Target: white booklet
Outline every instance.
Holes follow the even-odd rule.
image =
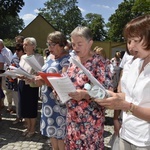
[[[16,76],[20,76],[21,75],[26,77],[30,79],[33,79],[34,77],[35,76],[30,74],[20,67],[18,68],[13,66],[9,66],[9,68],[12,70],[9,70],[10,77],[12,73],[12,77],[15,73]]]
[[[83,71],[87,76],[90,80],[93,85],[93,86],[97,86],[104,92],[106,97],[108,97],[107,91],[106,90],[102,85],[90,72],[90,71],[85,68],[76,58],[76,56],[71,56],[70,61],[71,62],[81,69],[82,71],[83,69]]]
[[[71,98],[68,94],[71,92],[75,92],[76,90],[76,89],[69,77],[66,75],[67,76],[59,77],[47,77],[47,79],[48,79],[50,83],[53,87],[58,95],[62,103],[66,103],[67,101],[71,99]]]
[[[5,76],[9,76],[14,79],[17,77],[17,74],[9,70],[6,70],[4,73],[0,74],[0,77]]]
[[[29,56],[23,59],[33,68],[33,70],[37,72],[42,70],[42,67],[36,59],[34,55],[30,55],[32,56]]]

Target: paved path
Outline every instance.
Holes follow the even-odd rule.
[[[22,135],[22,134],[25,129],[23,126],[23,123],[19,123],[14,125],[13,122],[15,120],[16,114],[10,114],[6,112],[6,106],[2,111],[2,121],[0,121],[0,150],[51,150],[50,146],[47,143],[47,138],[41,135],[39,131],[40,112],[41,106],[41,101],[39,101],[38,114],[37,124],[36,129],[36,134],[31,138],[27,138],[23,136]],[[104,133],[105,141],[105,146],[106,146],[105,150],[110,150],[107,145],[108,142],[112,134],[113,130],[112,120],[112,116],[113,112],[109,110],[110,111],[106,111],[106,116],[105,135]]]

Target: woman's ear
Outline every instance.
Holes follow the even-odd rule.
[[[93,44],[93,40],[90,40],[89,42],[92,47]]]

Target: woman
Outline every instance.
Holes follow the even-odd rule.
[[[136,57],[134,57],[134,51],[132,51],[132,49],[130,41],[129,41],[126,46],[127,47],[126,50],[125,54],[122,60],[123,60],[125,56],[126,62],[125,60],[123,65],[122,63],[123,69],[122,71],[121,69],[120,78],[120,79],[117,92],[119,93],[120,92],[125,93],[126,89],[126,80],[129,69],[132,63]],[[110,138],[110,142],[114,140],[115,140],[115,143],[112,143],[111,146],[112,146],[111,149],[114,150],[118,150],[119,148],[118,140],[117,140],[119,136],[119,131],[121,127],[122,121],[122,111],[120,110],[114,110],[114,119],[113,117],[114,123],[114,135],[113,133],[111,140]],[[116,137],[116,141],[115,139]]]
[[[114,92],[117,92],[117,89],[120,77],[120,69],[119,65],[120,65],[121,60],[120,56],[121,58],[121,53],[120,52],[116,52],[114,58],[113,57],[110,61],[113,67],[113,78]]]
[[[111,92],[112,97],[105,99],[101,101],[95,100],[100,104],[98,105],[104,106],[108,108],[115,109],[119,109],[123,110],[123,118],[122,125],[120,131],[120,135],[121,141],[120,139],[119,145],[121,150],[150,150],[150,123],[149,125],[150,119],[150,76],[150,34],[150,15],[144,15],[136,18],[130,21],[125,27],[124,32],[124,36],[128,43],[130,41],[131,48],[134,53],[134,57],[138,58],[133,61],[128,72],[126,76],[127,76],[125,84],[126,89],[125,91],[125,95],[120,93],[116,94]]]
[[[41,131],[42,135],[46,136],[49,138],[52,145],[53,150],[64,150],[65,148],[64,139],[66,134],[65,129],[66,131],[66,115],[67,109],[66,111],[66,106],[61,104],[56,98],[53,91],[53,88],[46,85],[44,85],[41,90],[41,94],[43,98],[42,110],[41,117]],[[69,56],[70,58],[68,51],[67,54],[64,48],[67,44],[66,38],[65,37],[61,32],[57,31],[50,33],[47,38],[47,45],[52,55],[54,55],[55,59],[49,59],[45,64],[42,69],[43,72],[48,73],[61,73],[59,74],[66,72],[67,69],[69,65],[69,60],[68,62]],[[40,86],[40,85],[45,84],[41,77],[36,77],[35,82],[36,80],[36,84]]]
[[[21,116],[26,119],[25,120],[27,127],[26,131],[23,134],[24,136],[29,137],[33,136],[35,132],[35,128],[37,115],[38,99],[39,88],[37,87],[31,87],[29,83],[27,82],[26,77],[24,80],[24,77],[21,77],[21,79],[19,82],[18,88],[20,101],[21,109]],[[30,56],[34,55],[36,59],[42,67],[44,63],[44,60],[42,56],[36,53],[35,54],[36,46],[36,42],[35,38],[31,37],[28,37],[24,39],[23,45],[24,51],[26,54],[22,56],[20,61],[19,66],[25,70],[27,72],[31,74],[35,74],[34,70],[32,68],[25,60],[25,58]]]
[[[12,77],[8,77],[6,81],[7,81],[7,88],[11,90],[12,90],[12,95],[16,109],[16,116],[17,114],[16,120],[12,123],[15,124],[19,122],[22,122],[22,118],[20,112],[19,98],[18,95],[18,80],[17,78],[15,79],[10,78]],[[11,61],[11,66],[14,66],[18,68],[19,67],[19,63],[21,56],[25,54],[23,48],[23,44],[16,44],[15,48],[15,52],[16,56],[13,57]]]
[[[87,91],[84,89],[84,85],[87,83],[91,84],[89,79],[88,78],[81,69],[77,67],[73,64],[71,64],[67,72],[77,90],[76,92],[73,92],[68,95],[72,98],[67,104],[67,110],[68,108],[67,118],[67,125],[66,146],[66,150],[85,149],[100,150],[104,150],[104,139],[103,135],[104,131],[104,123],[105,119],[104,114],[105,110],[104,107],[100,107],[97,103],[93,102],[90,98]],[[112,87],[111,82],[111,76],[109,66],[106,65],[106,61],[102,56],[98,55],[95,54],[91,49],[93,42],[92,38],[92,34],[89,28],[80,26],[74,29],[71,34],[71,38],[72,46],[77,56],[76,56],[78,60],[82,63],[105,88],[109,89]]]

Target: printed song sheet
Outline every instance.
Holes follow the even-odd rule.
[[[71,92],[75,92],[76,90],[76,89],[73,84],[69,77],[68,76],[64,76],[62,77],[47,77],[49,81],[57,93],[62,103],[66,103],[67,101],[71,99],[71,98],[68,94]]]
[[[89,71],[90,70],[88,70],[77,60],[75,59],[77,58],[72,57],[71,56],[70,61],[82,70],[83,70],[83,71],[87,76],[93,84],[94,85],[98,85],[102,90],[106,91],[106,90],[100,83]]]
[[[48,86],[52,86],[51,85],[48,79],[46,78],[49,77],[62,77],[61,74],[57,73],[48,73],[42,72],[38,72],[38,75],[40,75]]]
[[[104,96],[105,97],[109,97],[109,95],[107,91],[106,90],[102,85],[89,71],[89,70],[86,69],[73,55],[70,59],[70,63],[71,62],[81,69],[82,71],[83,69],[83,71],[87,76],[93,84],[93,86],[99,86],[97,87],[101,89],[102,92],[103,90]]]

